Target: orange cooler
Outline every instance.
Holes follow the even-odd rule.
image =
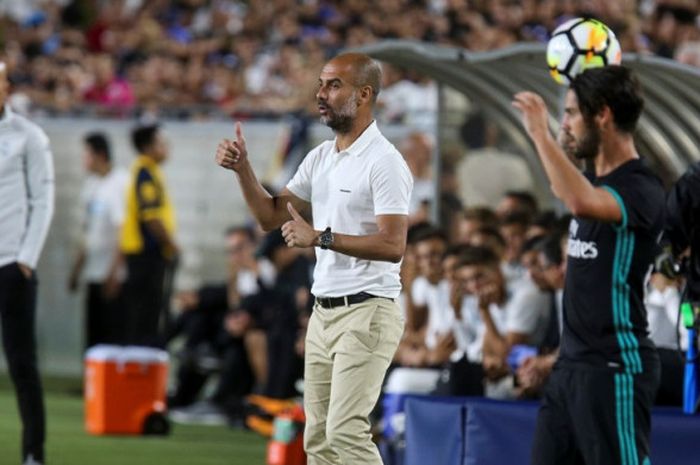
[[[165,416],[168,361],[168,353],[162,350],[144,347],[128,346],[97,345],[88,350],[85,357],[85,426],[88,433],[99,435],[104,434],[168,434],[169,424]]]

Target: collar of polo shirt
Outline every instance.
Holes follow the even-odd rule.
[[[381,135],[378,128],[375,119],[354,142],[351,146],[344,150],[339,152],[337,150],[337,142],[333,145],[337,154],[344,154],[360,156],[375,138]]]

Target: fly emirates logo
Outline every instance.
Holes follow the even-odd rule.
[[[593,241],[587,242],[576,238],[578,232],[579,226],[578,222],[575,219],[571,221],[569,229],[569,238],[567,248],[567,255],[574,258],[585,259],[593,259],[597,258],[598,254],[597,244]]]

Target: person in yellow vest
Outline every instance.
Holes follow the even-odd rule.
[[[127,277],[124,290],[126,302],[126,343],[136,345],[163,346],[163,330],[168,320],[168,304],[173,275],[179,252],[175,239],[176,224],[174,210],[160,166],[169,156],[168,144],[158,125],[139,126],[132,131],[132,142],[138,154],[131,167],[130,181],[127,192],[125,218],[120,237],[120,252],[124,256],[127,267]]]

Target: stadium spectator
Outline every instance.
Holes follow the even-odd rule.
[[[113,59],[110,55],[103,54],[94,57],[91,63],[93,69],[94,81],[90,87],[85,91],[84,100],[87,103],[95,103],[108,109],[127,110],[134,104],[135,100],[130,84],[126,81],[120,78],[115,75]],[[170,70],[176,72],[180,70]]]
[[[19,51],[19,59],[7,64],[18,91],[27,92],[33,107],[62,113],[80,111],[87,90],[102,81],[90,96],[91,101],[97,95],[130,108],[132,101],[139,113],[147,112],[197,116],[203,111],[195,103],[210,105],[203,113],[216,116],[229,113],[258,114],[278,113],[303,108],[310,90],[308,77],[319,70],[324,58],[343,48],[363,45],[387,38],[422,40],[480,51],[496,49],[520,41],[546,42],[555,26],[576,15],[596,16],[615,29],[624,51],[684,57],[680,50],[686,42],[699,40],[700,31],[694,19],[698,14],[697,2],[586,2],[579,0],[564,2],[439,2],[413,3],[406,0],[377,4],[371,1],[291,3],[284,0],[243,2],[100,2],[93,9],[88,2],[66,1],[35,2],[12,0],[0,3],[0,44]],[[405,123],[421,130],[432,129],[437,92],[434,84],[412,73],[387,68],[384,96],[380,96],[380,120]],[[113,58],[114,74],[109,73],[105,63],[95,66],[95,58],[105,54]],[[111,93],[104,93],[104,80],[113,83]],[[155,70],[151,58],[165,65]],[[154,71],[161,86],[153,86]],[[123,115],[123,107],[117,106],[117,115]]]
[[[457,242],[463,244],[471,244],[473,240],[473,234],[485,227],[494,229],[498,226],[499,220],[495,213],[490,209],[486,207],[470,207],[465,210],[462,216],[459,220],[457,228],[458,229]]]
[[[460,128],[460,136],[467,149],[466,155],[462,157],[456,167],[458,177],[462,182],[460,188],[460,194],[463,202],[469,206],[483,206],[496,207],[499,201],[511,190],[524,191],[533,189],[533,182],[532,175],[525,161],[521,156],[504,151],[500,144],[503,138],[496,123],[487,119],[480,111],[466,115],[464,122]]]
[[[524,215],[530,221],[537,217],[539,211],[537,199],[529,191],[507,191],[497,205],[496,210],[497,215],[502,219],[504,219],[512,214],[519,214]]]
[[[511,348],[518,344],[537,346],[544,340],[549,314],[549,308],[532,286],[514,286],[506,281],[501,270],[499,257],[491,250],[481,247],[474,247],[469,254],[463,255],[457,269],[457,276],[466,292],[476,297],[475,302],[480,319],[483,323],[482,361],[487,380],[486,395],[493,397],[512,397],[512,379],[509,379],[509,370],[506,360]]]
[[[505,249],[503,259],[503,270],[507,280],[516,280],[523,277],[525,271],[521,262],[521,256],[523,247],[531,221],[531,216],[518,209],[510,213],[503,217],[499,227],[499,231],[505,242]]]
[[[89,176],[85,183],[81,197],[83,218],[80,245],[69,276],[68,288],[73,292],[77,291],[81,275],[87,285],[85,305],[85,348],[101,343],[124,343],[124,327],[122,302],[120,298],[120,289],[124,271],[119,252],[119,235],[124,218],[126,191],[128,175],[124,169],[113,167],[110,143],[104,133],[90,133],[84,137],[84,167]]]
[[[274,267],[275,280],[269,284],[262,285],[258,292],[249,296],[241,302],[241,311],[250,315],[250,329],[255,329],[259,334],[251,341],[250,334],[246,334],[246,347],[251,361],[255,359],[255,354],[264,354],[264,360],[257,361],[253,365],[265,364],[256,369],[258,387],[255,391],[269,398],[284,399],[296,396],[295,382],[303,376],[303,361],[295,350],[295,345],[304,320],[308,319],[312,303],[310,292],[311,263],[300,249],[287,247],[280,230],[270,232],[263,241],[260,252]]]
[[[435,192],[434,179],[432,170],[433,144],[429,135],[425,133],[417,132],[412,132],[399,145],[401,153],[404,157],[414,179],[414,188],[411,196],[409,210],[409,220],[411,224],[428,221],[430,213],[430,209],[435,199]]]
[[[443,259],[447,246],[447,241],[443,231],[434,228],[423,230],[415,240],[414,247],[419,276],[408,286],[407,306],[408,312],[414,314],[406,317],[408,321],[424,321],[425,327],[423,344],[426,350],[426,357],[421,365],[434,366],[443,363],[438,353],[449,349],[448,355],[454,348],[454,339],[450,330],[453,318],[450,302],[450,291],[448,282],[443,277]]]
[[[206,420],[213,408],[204,409],[201,405],[192,412],[181,409],[196,401],[209,375],[217,371],[224,372],[239,381],[221,389],[222,395],[213,398],[220,398],[227,390],[229,395],[245,395],[252,389],[254,381],[243,337],[226,334],[224,326],[228,314],[239,309],[242,301],[251,295],[258,293],[263,285],[270,286],[275,280],[275,269],[266,259],[256,260],[255,255],[256,239],[250,227],[236,226],[227,230],[225,240],[227,263],[227,275],[224,282],[205,284],[196,291],[183,291],[176,296],[177,306],[181,312],[171,329],[168,340],[183,336],[185,340],[180,356],[180,360],[175,387],[169,399],[169,408],[180,408],[175,416],[186,421]]]
[[[538,396],[550,374],[557,357],[561,334],[563,327],[563,294],[566,264],[561,234],[556,233],[534,241],[531,248],[536,254],[528,268],[533,281],[542,291],[551,292],[552,294],[548,325],[538,354],[524,359],[516,371],[517,384],[519,388],[519,395],[525,397]]]
[[[649,327],[649,336],[656,346],[661,364],[661,379],[655,402],[656,405],[666,405],[683,406],[683,393],[685,362],[685,358],[682,351],[687,350],[687,331],[683,328],[678,328],[680,314],[679,310],[681,303],[681,284],[680,279],[671,280],[660,273],[653,273],[648,281],[645,297],[645,305]]]

